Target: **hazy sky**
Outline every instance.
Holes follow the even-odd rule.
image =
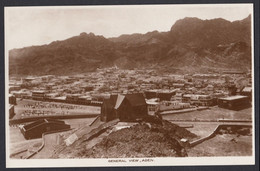
[[[63,40],[73,36],[79,35],[82,32],[92,32],[97,35],[102,35],[106,37],[115,37],[122,34],[143,33],[156,30],[161,31],[169,31],[172,25],[179,19],[186,17],[196,17],[203,19],[223,18],[229,20],[229,21],[240,20],[252,13],[252,4],[246,4],[218,5],[162,5],[118,6],[97,6],[51,7],[5,7],[5,37],[7,49],[18,48],[34,45],[48,44],[53,41],[58,40]]]

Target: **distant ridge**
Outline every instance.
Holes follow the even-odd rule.
[[[251,14],[248,17],[242,20],[231,22],[220,18],[209,20],[204,20],[188,17],[177,21],[171,28],[169,32],[161,32],[155,31],[144,34],[140,34],[122,35],[118,37],[108,39],[102,36],[97,36],[92,33],[81,33],[81,34],[62,41],[55,41],[47,45],[26,47],[19,49],[14,49],[9,51],[9,73],[12,75],[41,75],[52,74],[61,75],[74,74],[94,71],[98,68],[110,67],[116,65],[120,68],[127,69],[139,68],[140,69],[152,69],[180,73],[209,72],[231,69],[247,71],[251,68]]]

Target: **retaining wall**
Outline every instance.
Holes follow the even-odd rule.
[[[240,126],[245,127],[253,127],[250,125],[246,125],[242,124],[238,125],[226,124],[222,124],[218,125],[212,133],[205,137],[199,139],[192,142],[190,142],[189,146],[192,147],[193,147],[201,143],[214,137],[215,135],[216,137],[216,135],[220,129],[227,127],[242,127]]]
[[[72,129],[63,129],[65,130],[52,131],[43,133],[42,136],[42,143],[40,147],[35,151],[34,151],[30,154],[29,154],[23,158],[28,159],[30,158],[42,150],[45,145],[45,135],[50,134],[61,132],[67,131]],[[10,153],[10,158],[11,158],[21,153],[23,153],[28,151],[31,149],[22,149],[24,150],[20,150],[11,154]]]
[[[43,133],[42,136],[42,145],[33,153],[26,157],[26,159],[29,159],[30,158],[39,152],[44,148],[45,144],[45,135],[50,134],[61,132],[68,131],[72,129],[63,129],[65,130],[52,131]]]
[[[209,109],[209,107],[199,107],[197,108],[191,108],[179,110],[173,110],[161,111],[160,114],[163,115],[177,114],[191,112],[199,110],[198,111]]]
[[[97,136],[103,131],[109,127],[110,127],[118,123],[119,121],[119,119],[115,119],[115,120],[110,121],[102,124],[96,128],[95,128],[88,133],[87,134],[84,139],[84,141],[86,141]],[[74,133],[65,140],[66,145],[68,146],[72,145],[75,141],[77,141],[79,137],[77,137],[79,136],[75,134],[77,133]],[[70,138],[74,136],[76,138]],[[70,141],[71,139],[71,143]]]

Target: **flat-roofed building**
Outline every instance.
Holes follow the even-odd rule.
[[[150,99],[158,97],[157,96],[157,90],[146,90],[145,92],[144,90],[145,97],[146,99]]]
[[[190,106],[190,104],[188,103],[182,103],[178,101],[161,101],[160,103],[159,110],[161,111],[174,110],[178,109],[189,108]]]
[[[32,93],[29,91],[25,90],[21,90],[19,91],[15,91],[11,93],[17,98],[23,98],[30,97]]]
[[[152,98],[154,99],[150,99],[146,100],[148,113],[150,115],[155,115],[155,112],[159,111],[159,105],[160,107],[159,99],[157,98]]]
[[[66,130],[70,129],[70,125],[65,124],[65,122],[63,121],[58,120],[54,119],[41,119],[27,125],[23,126],[20,127],[20,130],[26,139],[28,139],[41,138],[43,133],[50,132],[54,132],[59,131]]]
[[[202,106],[209,106],[213,105],[213,100],[212,96],[208,95],[200,94],[191,94],[190,97],[190,103],[191,105]],[[189,102],[187,101],[182,101],[185,102]]]
[[[37,100],[44,100],[45,98],[45,93],[47,93],[43,90],[39,90],[37,91],[32,91],[32,99]]]
[[[27,77],[23,79],[25,82],[30,82],[36,79],[37,78],[31,77]]]
[[[16,105],[16,97],[13,95],[9,94],[9,104]]]
[[[202,106],[212,106],[213,104],[213,97],[210,95],[199,95],[199,104],[197,105]]]
[[[9,93],[13,91],[18,91],[22,89],[21,86],[13,85],[14,86],[9,86]]]
[[[219,107],[233,110],[238,110],[243,109],[250,106],[250,102],[249,97],[245,96],[238,95],[234,96],[231,96],[223,98],[219,98],[218,101],[218,105]]]
[[[80,95],[81,94],[71,94],[66,96],[66,100],[68,103],[72,103],[77,102]]]
[[[182,97],[182,102],[186,103],[190,103],[191,99],[191,98],[193,94],[184,94]]]
[[[157,94],[157,98],[158,98],[162,101],[170,101],[172,96],[175,95],[176,92],[173,90],[160,90],[162,91],[158,91]]]
[[[54,102],[58,102],[65,103],[66,101],[66,96],[62,96],[58,97],[50,98],[50,100]]]
[[[48,93],[44,95],[48,98],[54,98],[59,96],[59,93]]]
[[[183,93],[181,91],[177,91],[176,94],[171,97],[171,101],[177,101],[182,102],[183,98]]]
[[[247,96],[251,98],[252,96],[252,87],[244,87],[242,91],[241,90],[241,95]]]

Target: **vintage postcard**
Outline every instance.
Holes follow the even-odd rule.
[[[6,167],[76,167],[131,166],[180,166],[203,165],[255,165],[254,98],[254,61],[253,4],[181,4],[175,5],[59,6],[39,6],[5,7],[5,26],[6,122]]]

